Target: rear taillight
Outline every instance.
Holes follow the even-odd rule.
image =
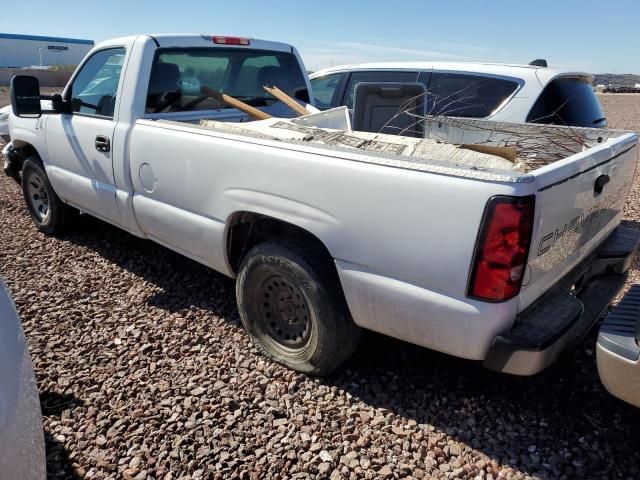
[[[241,37],[219,36],[212,36],[211,38],[212,42],[216,44],[233,45],[241,45],[246,46],[250,45],[250,39]]]
[[[482,300],[496,302],[507,300],[514,297],[519,293],[527,261],[531,239],[534,213],[535,196],[520,197],[496,196],[490,199],[486,207],[476,246],[468,289],[468,296]]]

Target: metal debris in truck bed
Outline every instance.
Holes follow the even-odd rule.
[[[273,118],[266,120],[243,123],[226,123],[209,120],[202,120],[199,126],[213,130],[275,140],[301,142],[324,145],[342,149],[355,150],[393,156],[410,157],[414,161],[437,161],[468,168],[522,172],[525,166],[519,162],[515,163],[496,155],[479,152],[436,140],[363,132],[330,129],[299,125],[289,120]]]

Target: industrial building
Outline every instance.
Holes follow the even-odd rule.
[[[94,45],[94,41],[90,40],[54,37],[14,34],[0,33],[0,67],[21,67],[67,65],[78,65],[85,55]]]

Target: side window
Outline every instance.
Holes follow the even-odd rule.
[[[125,48],[113,48],[99,51],[92,55],[83,66],[75,78],[71,87],[71,111],[98,116],[113,117],[118,85],[125,55]]]
[[[349,109],[353,108],[356,84],[364,82],[415,82],[419,81],[419,72],[395,71],[364,71],[362,72],[355,72],[351,74],[345,92],[345,98],[343,102]]]
[[[591,82],[586,78],[560,78],[549,83],[535,103],[527,117],[526,122],[546,124],[554,124],[587,127],[606,127],[606,119],[595,94]]]
[[[427,109],[430,115],[444,115],[479,118],[490,116],[500,105],[516,91],[519,85],[517,81],[477,75],[450,73],[440,73],[434,72],[429,83],[429,94]]]
[[[332,101],[334,96],[335,91],[344,75],[344,73],[336,73],[314,78],[310,80],[314,97],[315,106],[320,109],[328,109],[333,107]]]

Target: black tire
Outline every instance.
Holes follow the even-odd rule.
[[[238,306],[242,322],[252,341],[259,351],[274,360],[302,373],[321,376],[332,372],[351,356],[357,346],[361,330],[352,320],[331,259],[320,248],[310,248],[296,242],[284,240],[275,240],[258,245],[251,250],[242,261],[236,287]]]
[[[58,235],[64,233],[68,228],[73,218],[77,214],[77,210],[65,204],[57,195],[52,187],[41,163],[37,157],[28,157],[24,162],[22,168],[22,185],[23,195],[27,208],[34,223],[39,230],[47,235]]]

